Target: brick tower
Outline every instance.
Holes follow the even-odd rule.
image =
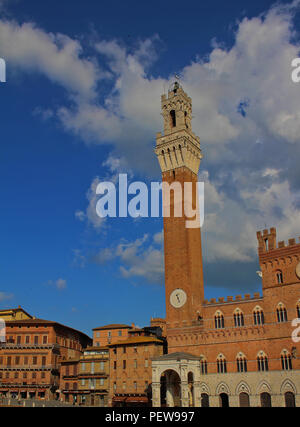
[[[192,101],[176,81],[170,88],[167,95],[162,95],[161,99],[162,113],[164,121],[164,134],[160,133],[157,134],[155,151],[161,168],[163,185],[169,184],[169,190],[163,189],[164,202],[169,199],[170,213],[168,217],[164,216],[164,244],[165,266],[166,316],[167,328],[187,325],[199,320],[201,316],[201,306],[204,297],[202,256],[200,227],[196,228],[186,228],[186,220],[190,215],[185,216],[184,201],[188,190],[184,191],[184,183],[191,183],[192,195],[191,206],[194,210],[196,206],[198,172],[201,158],[200,139],[192,131],[191,123],[192,119]],[[179,185],[182,190],[180,199],[174,191]],[[176,214],[176,208],[181,208],[182,214]]]

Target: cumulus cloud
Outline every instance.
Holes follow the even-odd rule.
[[[100,182],[113,182],[116,186],[116,190],[118,190],[118,186],[119,174],[123,173],[127,174],[129,179],[133,177],[133,172],[129,169],[127,159],[120,157],[115,157],[111,155],[101,164],[106,170],[106,174],[101,177],[102,178],[96,177],[92,180],[90,187],[87,192],[86,197],[88,201],[88,205],[85,211],[81,210],[77,210],[75,213],[75,217],[82,222],[86,222],[90,226],[97,230],[99,230],[103,227],[106,222],[106,218],[99,217],[96,211],[96,205],[99,199],[99,195],[96,194],[96,188]]]
[[[228,47],[214,39],[210,52],[204,57],[200,56],[181,70],[181,83],[193,101],[193,129],[200,137],[204,157],[199,171],[206,184],[204,234],[204,253],[206,261],[211,264],[219,261],[249,263],[256,258],[256,229],[276,225],[283,239],[298,233],[300,198],[299,194],[300,172],[299,164],[300,150],[300,110],[298,86],[291,79],[291,60],[300,55],[300,47],[293,19],[300,0],[296,0],[289,4],[277,4],[258,17],[246,18],[236,24],[233,44]],[[55,114],[66,130],[80,137],[88,144],[111,144],[114,151],[107,163],[112,178],[120,168],[119,157],[126,167],[152,176],[159,173],[153,150],[155,132],[161,130],[160,95],[168,86],[168,79],[151,75],[151,68],[160,51],[160,39],[157,35],[137,43],[136,47],[130,49],[115,40],[101,40],[94,44],[94,58],[87,57],[79,41],[62,34],[47,33],[32,23],[19,24],[13,21],[2,21],[0,23],[0,54],[19,69],[42,73],[52,81],[63,86],[69,95],[68,101],[59,107]],[[154,269],[160,269],[157,252],[148,252],[144,244],[140,247],[119,248],[119,258],[124,262],[122,274],[142,276],[140,265],[126,264],[125,253],[132,253],[131,259],[146,261]],[[95,189],[99,179],[95,177],[87,194],[88,204],[87,210],[77,210],[76,217],[99,229],[104,223],[95,213]],[[101,92],[101,82],[107,84],[105,97]]]
[[[100,229],[105,223],[105,218],[102,218],[97,215],[96,208],[97,201],[99,200],[99,196],[96,193],[96,189],[100,181],[99,177],[95,177],[92,182],[86,194],[86,197],[88,201],[88,205],[85,211],[79,210],[75,211],[75,216],[78,220],[87,222],[87,224],[92,226],[96,229]]]
[[[193,97],[193,128],[200,137],[204,156],[199,175],[205,181],[205,218],[203,230],[205,242],[204,253],[206,262],[212,263],[224,260],[228,262],[253,262],[256,258],[256,230],[275,225],[284,239],[298,232],[296,223],[299,219],[299,192],[300,174],[298,163],[300,152],[300,107],[298,90],[291,78],[291,60],[299,55],[300,49],[293,24],[293,16],[299,0],[289,5],[276,5],[264,14],[250,19],[245,18],[237,24],[234,44],[228,48],[214,40],[211,52],[205,58],[199,57],[181,71],[181,81],[185,90]],[[103,140],[112,141],[132,166],[135,161],[132,153],[138,149],[143,140],[144,153],[140,155],[138,164],[146,171],[155,170],[156,160],[150,150],[153,146],[154,132],[161,129],[160,107],[159,102],[163,86],[168,87],[164,79],[149,77],[148,71],[150,56],[145,64],[136,51],[129,53],[126,48],[114,41],[103,41],[95,47],[106,59],[111,72],[115,77],[115,86],[101,109],[93,106],[92,111],[77,105],[77,111],[68,111],[69,116],[65,123],[71,131],[74,119],[75,132],[99,144]],[[145,51],[153,52],[155,41],[149,40],[144,45]],[[110,115],[102,121],[97,114]]]
[[[100,71],[96,64],[91,60],[82,58],[82,48],[79,42],[63,34],[59,34],[47,33],[43,30],[39,28],[33,23],[27,23],[19,24],[14,21],[0,20],[0,38],[1,42],[0,49],[1,56],[6,59],[8,64],[24,71],[41,73],[47,77],[52,81],[61,85],[73,94],[79,95],[85,99],[93,98],[96,95],[94,91],[97,80],[101,75]]]
[[[115,247],[105,248],[100,251],[94,258],[93,261],[99,264],[105,264],[114,260],[114,259],[118,259],[120,263],[120,272],[123,277],[128,278],[143,278],[149,283],[155,283],[162,284],[164,271],[163,262],[162,240],[157,236],[162,233],[158,233],[151,237],[147,234],[131,242],[125,241]]]

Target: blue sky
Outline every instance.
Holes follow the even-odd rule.
[[[198,178],[205,181],[205,223],[203,231],[205,294],[207,298],[260,291],[255,230],[276,226],[281,240],[299,236],[299,219],[300,87],[291,81],[291,60],[299,55],[299,2],[239,1],[181,2],[112,1],[108,2],[83,1],[45,2],[29,0],[0,0],[0,56],[7,62],[7,82],[0,85],[0,182],[1,210],[0,307],[21,306],[35,316],[58,321],[90,333],[92,328],[107,323],[135,323],[141,326],[148,324],[151,316],[165,316],[162,256],[162,219],[113,219],[101,221],[95,215],[95,186],[101,179],[116,179],[118,173],[127,172],[132,180],[159,181],[160,173],[153,151],[156,132],[161,131],[160,96],[174,74],[179,73],[184,87],[193,99],[193,128],[200,137],[204,157]]]

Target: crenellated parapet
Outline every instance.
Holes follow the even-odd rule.
[[[286,242],[282,241],[276,242],[276,229],[271,227],[270,231],[266,229],[262,231],[257,231],[259,261],[260,265],[263,285],[263,289],[276,287],[291,284],[300,283],[300,237],[296,238],[291,238]]]
[[[240,302],[245,302],[260,299],[262,298],[258,292],[253,294],[253,296],[250,295],[252,294],[245,294],[244,297],[241,295],[236,295],[235,298],[232,296],[227,296],[227,297],[226,301],[224,297],[219,297],[217,300],[216,298],[212,298],[209,300],[204,300],[203,305],[219,305],[235,303]]]
[[[276,228],[272,227],[270,230],[266,229],[257,232],[258,247],[258,251],[259,255],[265,254],[275,250],[296,246],[300,247],[300,237],[296,238],[290,238],[287,243],[284,241],[279,241],[277,244],[276,235],[277,233]],[[274,256],[273,252],[270,256]]]

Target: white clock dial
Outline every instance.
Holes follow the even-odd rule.
[[[175,308],[179,308],[183,306],[186,302],[187,298],[186,292],[181,289],[178,288],[173,291],[170,296],[170,301],[171,305]]]
[[[300,262],[299,262],[296,267],[296,274],[299,279],[300,279]]]

